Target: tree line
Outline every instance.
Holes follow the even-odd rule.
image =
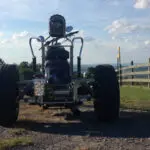
[[[33,72],[33,67],[32,63],[27,62],[23,61],[25,62],[21,62],[18,66],[20,77],[21,80],[28,80],[32,79],[32,78],[35,73],[34,70]],[[89,67],[87,70],[86,74],[86,78],[92,78],[94,74],[95,70],[95,68],[93,67]],[[41,64],[37,64],[36,69],[37,67],[37,72],[36,73],[40,73]]]
[[[18,66],[19,73],[20,75],[20,79],[23,80],[28,80],[32,79],[32,78],[35,73],[33,70],[33,66],[32,63],[26,62],[28,61],[25,61],[21,62]],[[37,64],[36,69],[37,70],[36,73],[39,73],[40,71],[41,65],[39,64]]]
[[[29,80],[33,78],[33,76],[35,73],[33,70],[33,64],[26,61],[21,62],[20,64],[16,64],[18,68],[20,77],[20,80]],[[95,69],[94,71],[95,68],[93,67],[89,67],[87,70],[86,74],[86,78],[90,78],[93,77],[94,73]],[[36,69],[37,70],[36,73],[40,73],[41,65],[42,64],[37,64]],[[0,64],[5,64],[5,63],[1,58],[0,60]]]

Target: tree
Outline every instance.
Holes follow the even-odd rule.
[[[26,62],[28,61],[24,61],[20,63],[18,67],[19,68],[20,78],[23,80],[31,80],[33,76],[35,73],[33,70],[33,66],[32,63]],[[41,64],[37,64],[36,69],[37,67],[36,73],[40,73]]]
[[[22,61],[19,65],[19,72],[22,73],[26,70],[31,69],[28,62],[23,61],[23,63]]]
[[[95,68],[94,67],[90,67],[87,69],[86,78],[92,78],[93,77],[95,72]]]
[[[5,64],[5,63],[0,57],[0,64]]]
[[[41,64],[37,63],[39,64],[36,64],[36,73],[39,73],[41,68]],[[33,68],[33,64],[31,63],[30,62],[29,66],[32,70]]]
[[[31,67],[30,68],[30,64],[28,62],[24,61],[25,62],[21,62],[19,66],[19,70],[20,76],[22,80],[28,80],[32,79],[32,78],[34,74],[34,73]]]

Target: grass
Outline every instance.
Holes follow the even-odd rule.
[[[29,137],[19,137],[17,138],[4,139],[0,139],[0,150],[4,150],[12,148],[18,146],[24,146],[33,144],[32,139]]]
[[[141,87],[131,86],[133,87],[129,86],[122,86],[120,89],[120,96],[121,106],[120,106],[121,108],[130,109],[141,110],[146,111],[150,111],[150,88]],[[91,101],[89,101],[85,103],[92,105],[94,103]]]
[[[15,128],[17,129],[12,129],[8,130],[8,133],[14,136],[17,135],[23,135],[26,131],[26,129],[22,128],[17,128],[19,129]]]
[[[128,86],[124,86],[120,88],[121,105],[122,108],[128,108],[144,110],[150,110],[150,90],[149,88],[141,87],[134,87]]]

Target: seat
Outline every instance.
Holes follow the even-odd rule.
[[[50,47],[47,52],[46,56],[46,60],[59,59],[67,60],[69,57],[69,52],[64,49],[66,48],[62,47]]]

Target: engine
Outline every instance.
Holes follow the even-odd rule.
[[[46,76],[48,80],[49,84],[68,84],[71,80],[70,73],[70,69],[69,69],[70,67],[67,59],[69,58],[69,52],[65,50],[65,48],[60,46],[56,47],[57,46],[50,46],[48,50],[46,56],[46,61],[45,68]]]

